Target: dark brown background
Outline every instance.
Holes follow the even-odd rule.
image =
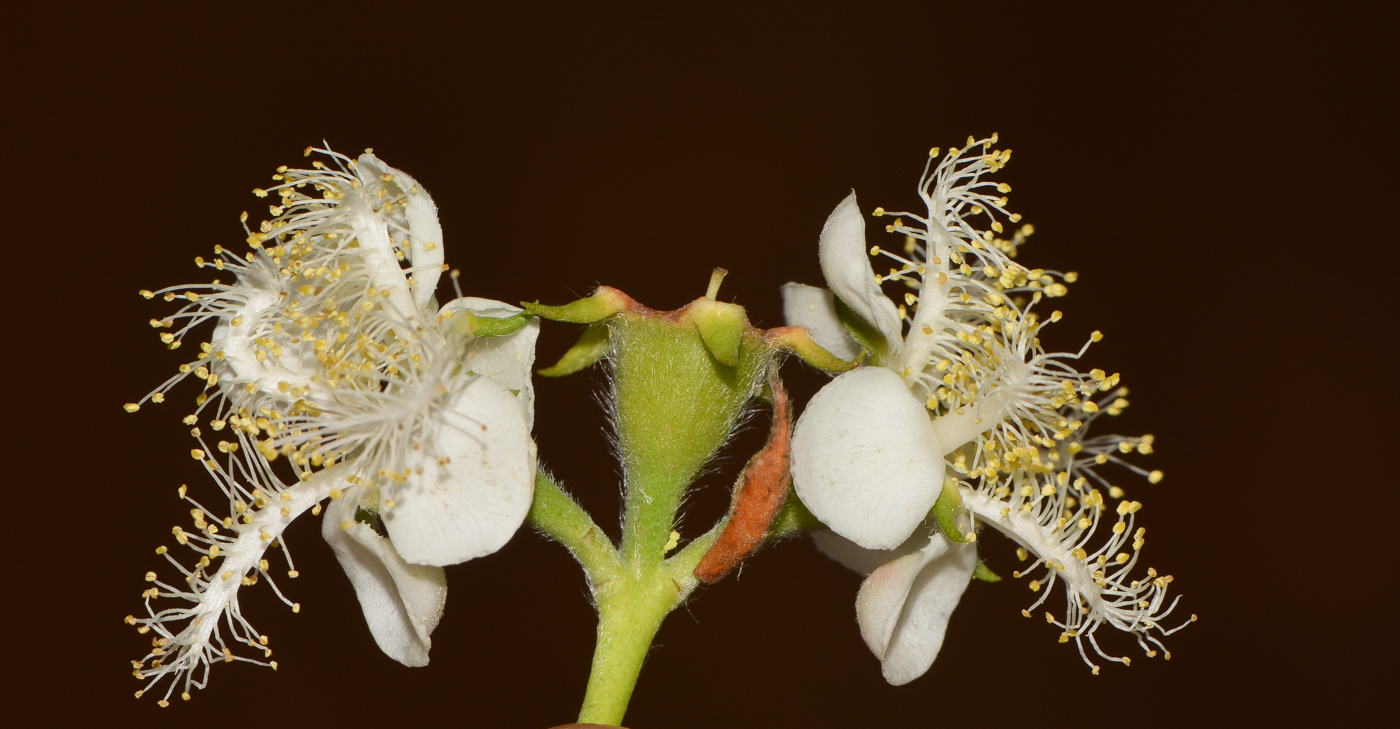
[[[508,12],[392,2],[365,9],[334,3],[265,4],[257,9],[125,12],[62,7],[6,20],[8,154],[7,379],[20,400],[8,408],[5,724],[88,722],[109,726],[205,722],[230,714],[280,725],[545,727],[574,717],[587,675],[594,622],[579,572],[563,550],[524,530],[500,554],[449,569],[450,599],[427,669],[404,669],[374,647],[349,585],[308,519],[290,533],[302,578],[281,583],[305,608],[294,616],[260,587],[245,597],[246,615],[271,638],[281,670],[216,665],[211,688],[168,710],[134,698],[127,666],[144,642],[125,625],[171,524],[188,520],[175,486],[212,489],[190,459],[180,403],[122,413],[177,365],[145,322],[170,310],[134,292],[204,277],[190,262],[216,245],[241,246],[237,213],[262,209],[248,191],[322,138],[347,154],[368,147],[418,178],[440,202],[450,261],[473,296],[562,302],[605,282],[663,309],[702,295],[711,266],[732,270],[722,292],[764,326],[780,323],[779,284],[820,281],[815,242],[825,215],[854,186],[865,208],[910,206],[926,149],[997,131],[1011,149],[1012,206],[1039,228],[1022,261],[1082,272],[1049,343],[1072,348],[1096,327],[1108,335],[1090,357],[1135,390],[1122,430],[1155,433],[1164,483],[1129,490],[1146,503],[1147,561],[1170,574],[1201,622],[1170,639],[1173,661],[1143,660],[1093,676],[1049,626],[1018,616],[1031,597],[1021,582],[971,586],[933,670],[906,688],[886,686],[852,619],[858,579],[798,540],[761,553],[737,579],[703,591],[664,625],[627,719],[632,728],[979,725],[1196,725],[1207,720],[1293,723],[1378,717],[1394,684],[1393,451],[1382,416],[1394,401],[1393,292],[1393,171],[1395,67],[1373,8],[1342,3],[1227,10],[1164,4],[1027,11],[1007,4],[927,4],[716,9],[697,4],[536,5]],[[539,384],[539,453],[604,523],[620,509],[591,376]],[[752,430],[694,503],[688,537],[716,517]],[[547,323],[540,358],[557,357],[576,331]],[[1009,572],[1011,545],[990,535],[984,545],[993,566]],[[822,380],[791,365],[788,375],[805,398]]]

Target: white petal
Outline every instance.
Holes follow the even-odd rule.
[[[854,359],[860,353],[860,347],[847,333],[837,317],[833,293],[828,289],[790,282],[781,287],[785,318],[788,325],[803,326],[809,330],[817,344],[838,357],[848,360]]]
[[[226,397],[238,407],[251,403],[246,385],[251,384],[263,395],[279,398],[287,397],[279,385],[285,381],[290,388],[309,389],[315,386],[313,375],[320,371],[320,364],[314,359],[314,348],[292,348],[282,356],[269,356],[260,361],[256,356],[258,330],[264,319],[277,308],[281,298],[265,281],[240,277],[234,286],[244,294],[244,304],[235,316],[221,317],[216,325],[210,341],[214,350],[223,354],[210,365],[219,376],[219,386]],[[240,320],[238,327],[231,324],[234,319]]]
[[[385,485],[384,496],[395,504],[384,512],[384,522],[399,553],[409,562],[441,566],[458,563],[494,552],[504,545],[523,522],[532,501],[535,475],[535,449],[518,400],[508,389],[488,378],[478,377],[459,392],[447,410],[439,414],[434,432],[423,444],[421,461],[409,464],[416,472],[404,482]]]
[[[947,549],[947,541],[941,537],[930,541],[925,549],[899,556],[874,570],[862,584],[857,599],[857,618],[863,639],[874,654],[883,661],[886,657],[891,638],[898,624],[911,587],[930,558],[940,555]]]
[[[470,343],[464,363],[470,371],[493,379],[499,384],[518,395],[529,430],[533,428],[534,394],[532,377],[536,345],[540,329],[539,319],[535,318],[510,335],[478,339]],[[443,306],[440,313],[450,311],[468,311],[478,316],[497,318],[504,318],[519,313],[522,309],[497,301],[472,297],[462,297],[449,302]]]
[[[929,543],[929,534],[923,530],[916,530],[912,536],[898,547],[892,550],[884,550],[866,549],[829,530],[821,529],[811,532],[812,539],[820,552],[849,569],[866,577],[883,565],[898,557],[922,550]]]
[[[378,645],[388,656],[408,666],[423,666],[429,662],[430,635],[442,615],[446,594],[445,572],[440,568],[406,563],[389,540],[382,538],[369,526],[354,520],[360,488],[346,492],[331,504],[323,519],[322,532],[354,587],[368,625]]]
[[[934,428],[946,450],[950,453],[978,438],[981,434],[997,426],[1005,418],[1015,414],[1014,381],[1003,380],[995,388],[984,392],[978,402],[958,408],[961,412],[948,413],[932,421]]]
[[[923,405],[906,388],[898,374],[882,367],[863,367],[840,375],[814,395],[796,424],[792,447],[792,477],[798,496],[816,517],[837,533],[868,549],[893,549],[910,536],[934,504],[942,486],[945,462]]]
[[[903,685],[923,675],[933,663],[941,648],[950,617],[969,583],[976,566],[976,548],[970,544],[950,544],[940,535],[921,553],[923,564],[909,589],[898,620],[886,640],[885,654],[882,659],[883,675],[891,685]],[[934,546],[938,541],[949,545],[946,551],[940,550],[935,554]]]
[[[875,281],[865,238],[865,221],[857,206],[855,193],[853,192],[835,208],[826,222],[819,239],[819,256],[822,270],[828,284],[834,293],[858,315],[877,328],[886,338],[891,353],[898,352],[902,344],[902,325],[897,309]]]
[[[357,162],[364,172],[378,170],[377,174],[389,173],[395,177],[394,183],[404,192],[406,204],[403,211],[407,224],[410,246],[409,259],[413,266],[413,300],[420,309],[424,309],[433,297],[441,272],[444,256],[442,229],[438,219],[437,208],[429,193],[412,177],[402,171],[387,165],[374,155],[367,153],[360,156]]]
[[[442,230],[438,220],[436,206],[425,189],[404,175],[411,182],[410,189],[406,194],[407,202],[405,213],[409,225],[411,261],[413,265],[413,292],[415,301],[420,308],[426,308],[432,300],[441,274],[444,255]]]
[[[395,257],[387,225],[379,214],[374,212],[366,201],[362,189],[350,191],[342,203],[347,212],[347,219],[353,230],[365,271],[373,285],[386,293],[386,308],[394,317],[406,321],[415,318],[418,314],[405,274]]]

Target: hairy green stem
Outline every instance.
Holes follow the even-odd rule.
[[[609,583],[599,585],[597,594],[600,619],[596,647],[584,702],[578,722],[618,726],[622,721],[650,646],[665,617],[688,597],[700,583],[692,572],[722,529],[721,523],[669,559],[640,574],[631,574]]]
[[[621,570],[621,560],[611,541],[586,512],[543,471],[537,471],[534,499],[527,517],[527,522],[567,548],[584,568],[591,585],[597,585],[614,578]]]
[[[597,641],[584,701],[578,719],[580,723],[620,725],[626,712],[634,688],[652,641],[664,618],[682,598],[680,586],[658,571],[622,579],[620,584],[609,584],[599,591]]]

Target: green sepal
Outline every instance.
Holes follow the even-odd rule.
[[[888,344],[885,338],[878,330],[863,319],[841,301],[840,297],[834,297],[834,302],[838,319],[852,337],[869,355],[871,365],[878,366],[888,349]]]
[[[504,336],[511,334],[517,331],[530,321],[535,316],[528,312],[522,312],[506,317],[498,318],[478,315],[470,311],[462,310],[459,315],[465,316],[465,321],[472,335],[477,338],[486,338]]]
[[[798,326],[791,326],[768,330],[765,334],[765,339],[771,347],[796,354],[805,362],[818,369],[832,373],[839,373],[848,371],[859,365],[866,357],[867,351],[863,350],[854,360],[848,361],[841,359],[816,343],[808,329]]]
[[[979,580],[986,582],[993,583],[1001,581],[1001,577],[987,567],[983,561],[979,560],[974,568],[973,578]]]
[[[744,308],[734,304],[722,302],[707,298],[700,298],[687,307],[686,316],[695,323],[708,350],[721,363],[730,367],[738,365],[740,346],[743,335],[749,324]]]
[[[950,478],[945,478],[942,490],[933,508],[933,514],[940,529],[948,540],[957,543],[964,543],[968,541],[966,534],[971,529],[964,529],[967,522],[963,508],[962,499],[955,480]]]
[[[616,289],[602,285],[595,293],[588,297],[560,306],[543,305],[538,302],[522,302],[522,308],[544,319],[570,323],[592,323],[637,306],[632,299]]]
[[[610,347],[608,326],[602,322],[594,322],[586,327],[575,344],[552,366],[538,371],[541,376],[550,377],[562,377],[582,370],[594,364],[606,356]]]

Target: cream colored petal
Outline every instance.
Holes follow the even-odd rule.
[[[492,553],[505,544],[524,521],[533,497],[536,452],[519,401],[509,390],[489,378],[479,376],[459,392],[446,410],[438,414],[432,434],[425,439],[418,462],[409,466],[416,472],[401,483],[392,482],[382,487],[386,502],[383,519],[398,552],[410,563],[446,566]]]
[[[792,447],[792,477],[798,496],[814,515],[834,531],[861,546],[873,549],[893,549],[907,539],[933,506],[941,488],[946,464],[923,405],[909,393],[898,374],[881,367],[864,367],[839,375],[812,398],[796,425]]]
[[[355,521],[359,488],[354,488],[330,503],[323,520],[322,532],[353,585],[371,633],[385,654],[407,666],[424,666],[429,662],[430,636],[442,614],[446,596],[445,572],[440,568],[406,563],[390,541],[380,536],[368,525]]]
[[[785,318],[788,325],[802,326],[809,330],[817,344],[838,357],[848,360],[854,359],[860,353],[860,347],[846,332],[837,315],[833,293],[828,289],[790,282],[781,287]]]
[[[902,324],[896,306],[883,292],[876,282],[865,238],[865,221],[857,206],[855,193],[851,192],[831,213],[821,233],[819,244],[819,255],[822,271],[831,290],[854,312],[879,330],[886,339],[890,354],[897,353],[902,346]]]

